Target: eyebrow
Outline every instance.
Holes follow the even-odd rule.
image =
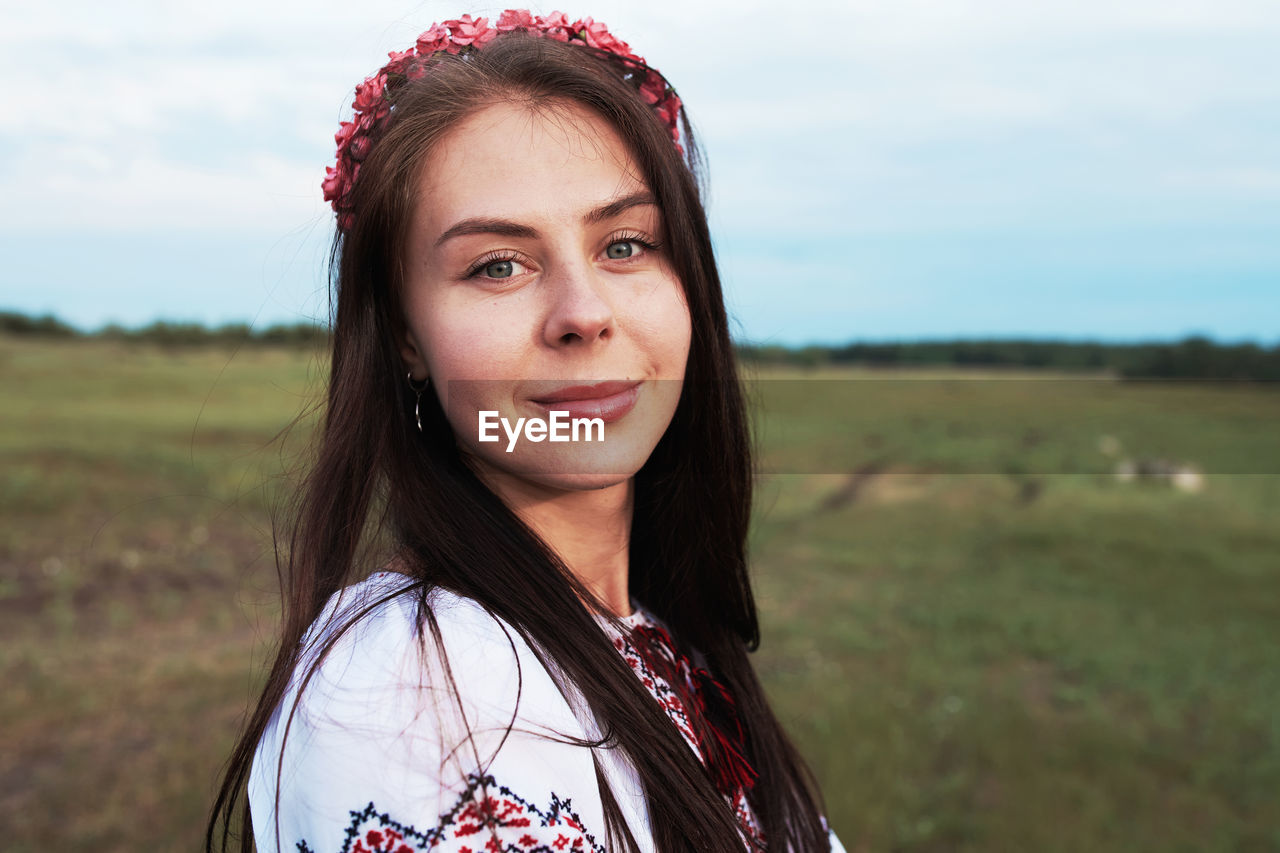
[[[503,219],[478,217],[463,220],[448,228],[435,242],[434,247],[438,248],[449,239],[460,236],[478,234],[492,234],[516,238],[537,239],[541,236],[538,230],[530,226]],[[656,199],[649,191],[641,191],[622,197],[593,209],[584,215],[582,220],[584,224],[593,225],[615,217],[631,208],[644,205],[657,205]]]

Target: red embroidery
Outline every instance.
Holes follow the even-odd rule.
[[[757,775],[745,757],[744,736],[731,695],[725,687],[679,652],[669,633],[642,613],[641,623],[633,628],[627,638],[614,636],[613,643],[644,685],[664,709],[686,741],[704,763],[710,763],[720,789],[732,806],[747,840],[763,846],[764,836],[745,795],[754,785]],[[690,718],[689,709],[698,717]]]
[[[341,853],[517,853],[606,852],[584,828],[579,816],[554,792],[546,809],[536,807],[490,777],[468,776],[468,787],[450,811],[440,817],[437,826],[424,830],[396,822],[388,813],[379,813],[372,802],[361,811],[353,811]],[[754,849],[763,849],[765,838],[746,796],[757,776],[743,755],[743,734],[728,691],[705,671],[679,653],[666,630],[642,615],[642,622],[626,637],[613,637],[613,644],[704,764],[710,759],[718,782],[739,821],[744,840]],[[303,839],[297,843],[298,853],[315,853]]]
[[[580,818],[570,808],[569,803],[553,793],[550,804],[544,809],[529,803],[504,786],[498,786],[493,776],[472,776],[468,778],[468,787],[450,811],[440,817],[436,826],[425,830],[399,823],[388,814],[379,812],[373,802],[360,811],[351,811],[352,821],[346,831],[347,841],[339,853],[489,853],[554,853],[566,850],[597,853],[607,853],[583,827]],[[304,840],[297,843],[298,853],[315,853]],[[496,791],[492,796],[482,793],[487,788]]]

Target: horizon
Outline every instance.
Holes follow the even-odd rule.
[[[946,337],[897,337],[887,338],[853,337],[847,339],[788,343],[743,339],[731,335],[733,345],[760,348],[778,347],[791,351],[813,348],[834,349],[854,345],[980,343],[1001,343],[1058,344],[1072,346],[1098,345],[1120,347],[1161,346],[1175,345],[1198,339],[1205,340],[1217,347],[1255,346],[1264,349],[1280,348],[1280,338],[1270,343],[1254,339],[1225,339],[1193,332],[1178,337],[1164,338],[1105,338],[1099,337],[970,335]],[[248,331],[250,335],[261,334],[274,329],[312,329],[329,331],[329,321],[300,320],[259,323],[233,320],[224,322],[210,323],[190,319],[160,317],[137,324],[106,323],[88,328],[65,320],[55,314],[27,312],[0,305],[0,316],[18,316],[33,323],[52,322],[84,337],[107,336],[116,331],[129,335],[142,334],[155,327],[196,328],[205,333]],[[41,333],[16,333],[36,336]]]

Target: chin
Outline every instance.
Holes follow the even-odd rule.
[[[616,486],[628,482],[632,477],[608,473],[576,473],[578,474],[550,475],[536,478],[539,484],[549,489],[570,492],[598,491]]]
[[[510,454],[488,451],[478,455],[485,470],[502,478],[512,478],[552,490],[575,491],[599,490],[627,482],[642,468],[652,450],[647,441],[642,447],[620,442],[609,445],[558,447],[540,445],[518,448]]]

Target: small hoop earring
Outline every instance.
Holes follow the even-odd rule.
[[[420,435],[423,431],[420,414],[421,398],[423,393],[429,385],[429,377],[423,380],[418,385],[412,377],[412,370],[406,374],[406,379],[411,389],[415,393],[416,397],[414,411],[415,422]]]

